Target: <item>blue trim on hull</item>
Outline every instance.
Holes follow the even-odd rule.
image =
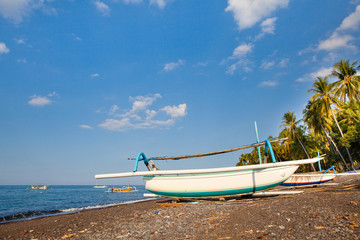
[[[282,186],[302,186],[309,185],[320,184],[333,180],[331,179],[327,180],[321,181],[310,182],[306,182],[294,183],[281,183]]]
[[[268,185],[251,188],[240,189],[230,190],[219,191],[203,192],[164,192],[148,190],[148,191],[157,195],[172,197],[209,197],[220,196],[233,195],[251,193],[258,191],[259,191],[273,187],[283,183],[283,181],[277,183]]]

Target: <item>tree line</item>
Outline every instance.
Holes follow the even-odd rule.
[[[282,118],[281,125],[281,131],[278,138],[282,138],[287,137],[288,139],[282,142],[273,143],[272,145],[277,161],[282,161],[312,158],[318,155],[327,154],[321,164],[321,168],[324,169],[334,166],[338,172],[349,171],[360,168],[360,77],[357,72],[360,68],[356,61],[352,62],[343,59],[333,65],[332,72],[328,76],[316,77],[312,87],[307,92],[312,94],[303,112],[303,118],[298,120],[296,114],[290,111],[286,112]],[[249,153],[242,154],[237,165],[254,164],[259,163],[258,150],[255,148]],[[320,169],[316,164],[311,166],[301,166],[299,171],[308,171],[315,170],[315,165],[318,171]],[[264,157],[264,148],[261,146],[261,153]],[[334,81],[330,82],[334,77]]]

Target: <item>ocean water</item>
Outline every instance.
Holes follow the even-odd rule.
[[[29,186],[21,185],[4,185],[0,187],[0,223],[6,222],[60,214],[64,214],[94,208],[102,208],[121,203],[125,204],[148,200],[149,198],[143,197],[143,194],[147,192],[143,185],[136,185],[138,192],[122,193],[116,193],[106,192],[108,188],[102,189],[95,188],[91,185],[87,186],[83,185],[67,185],[61,186],[57,185],[53,186],[49,189],[41,190],[28,189]],[[121,186],[114,186],[116,187],[121,188]]]

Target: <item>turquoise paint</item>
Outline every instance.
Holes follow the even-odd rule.
[[[148,161],[144,153],[142,152],[140,152],[137,157],[136,160],[134,168],[134,171],[132,172],[136,172],[138,167],[138,162],[140,161],[144,161],[144,162],[146,166],[148,165]]]
[[[271,144],[269,140],[267,138],[265,141],[265,152],[266,154],[269,150],[271,155],[272,161],[274,164],[276,161],[273,150],[271,146]]]
[[[285,180],[273,184],[255,187],[253,188],[236,189],[232,190],[214,191],[207,192],[209,191],[203,192],[163,192],[157,191],[147,190],[152,193],[163,196],[176,197],[207,197],[220,196],[233,195],[251,193],[258,191],[259,191],[273,187],[278,185],[284,182]]]
[[[322,171],[320,161],[319,159],[318,163],[319,171]],[[318,158],[320,156],[319,153],[320,152],[317,152]]]
[[[258,134],[257,124],[255,120],[255,127],[256,135],[257,143],[259,143],[259,139]],[[259,163],[262,164],[261,154],[260,147],[259,145],[257,148],[258,149]]]

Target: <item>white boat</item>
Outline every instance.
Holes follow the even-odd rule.
[[[95,175],[95,179],[143,176],[145,183],[145,188],[152,193],[162,196],[179,197],[202,197],[223,196],[250,193],[270,188],[280,184],[288,179],[297,169],[302,164],[308,164],[316,162],[324,157],[319,157],[311,159],[277,162],[254,165],[219,168],[201,169],[179,170],[159,170],[151,160],[164,160],[200,157],[219,154],[264,145],[272,152],[270,141],[266,140],[265,142],[258,143],[247,146],[209,153],[174,157],[146,158],[144,153],[140,153],[136,159],[134,172],[107,174],[99,174]],[[150,171],[145,171],[137,172],[138,161],[143,161]]]
[[[287,186],[306,186],[319,185],[333,180],[337,175],[336,170],[335,172],[335,167],[333,166],[328,169],[324,171],[321,171],[320,161],[318,162],[320,171],[318,172],[300,173],[294,174],[288,179],[283,183],[280,185]],[[334,173],[330,173],[331,169]]]
[[[326,173],[309,173],[307,174],[295,174],[293,175],[283,183],[280,185],[287,186],[298,186],[315,185],[322,184],[333,180],[337,175],[338,174]]]
[[[106,185],[96,185],[92,187],[95,188],[103,189],[107,187]]]

